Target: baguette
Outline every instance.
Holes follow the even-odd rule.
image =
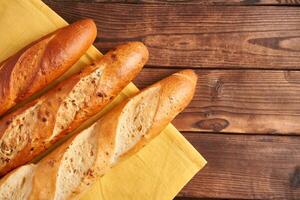
[[[97,29],[92,19],[86,19],[74,23],[58,30],[45,36],[21,49],[19,52],[0,63],[0,115],[1,115],[18,103],[24,100],[43,88],[49,83],[57,78],[61,75],[77,61],[92,44],[96,36]]]
[[[190,70],[184,70],[169,77],[147,88],[135,96],[123,102],[114,108],[91,126],[78,134],[73,136],[65,143],[56,149],[38,163],[23,166],[4,177],[0,182],[0,198],[3,199],[9,198],[14,199],[53,199],[57,200],[74,199],[78,199],[86,188],[98,178],[106,173],[112,166],[128,157],[140,149],[154,137],[158,135],[173,118],[188,105],[193,96],[196,84],[196,75]]]
[[[97,113],[119,93],[136,76],[148,59],[148,50],[141,42],[131,42],[130,43],[119,46],[105,55],[97,62],[87,67],[81,72],[60,83],[53,89],[41,97],[18,110],[4,117],[0,123],[0,174],[3,175],[9,171],[32,160],[36,156],[44,151],[61,138],[71,131],[78,127],[81,123]]]

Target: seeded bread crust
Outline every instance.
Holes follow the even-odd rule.
[[[9,190],[13,194],[17,193],[26,197],[23,199],[53,199],[57,200],[78,199],[88,187],[98,178],[103,175],[113,166],[139,150],[153,138],[158,135],[173,118],[186,107],[191,100],[195,90],[197,76],[190,70],[184,70],[169,77],[145,89],[133,97],[126,100],[114,108],[91,126],[83,131],[72,137],[38,163],[32,167],[32,170],[28,170],[28,164],[17,169],[22,174],[27,186],[20,189],[20,182],[0,181],[0,196],[8,192],[8,188],[14,188]],[[3,178],[7,180],[10,176],[12,181],[18,174],[13,172]]]
[[[36,156],[44,151],[61,138],[68,133],[78,127],[81,123],[97,113],[117,95],[140,71],[148,59],[148,50],[141,42],[132,42],[117,47],[109,52],[92,65],[85,68],[81,73],[77,74],[62,82],[56,87],[38,99],[32,102],[3,118],[0,122],[0,175],[4,175],[11,170],[30,161]]]

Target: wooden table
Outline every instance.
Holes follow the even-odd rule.
[[[189,182],[178,195],[177,200],[221,198],[222,199],[300,199],[300,7],[296,7],[299,0],[211,0],[204,1],[186,0],[165,2],[157,0],[114,0],[110,1],[94,0],[77,0],[76,2],[68,0],[44,0],[48,5],[69,22],[88,17],[96,21],[99,32],[95,44],[100,51],[105,52],[117,44],[135,40],[143,41],[149,48],[151,57],[146,67],[134,82],[141,88],[181,69],[194,68],[199,77],[196,95],[188,108],[174,120],[174,124],[208,161],[208,165]]]

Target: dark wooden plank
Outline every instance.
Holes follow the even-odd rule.
[[[212,134],[190,133],[183,134],[203,156],[207,159],[208,163],[184,188],[180,193],[181,196],[193,197],[245,199],[276,199],[280,200],[285,199],[300,199],[300,137],[286,136],[267,136]]]
[[[201,70],[199,69],[195,71],[198,75],[198,81],[195,95],[192,102],[174,121],[175,126],[181,131],[205,131],[235,133],[278,134],[300,134],[300,128],[299,124],[300,118],[300,71],[264,70]],[[138,76],[134,82],[138,87],[142,88],[151,84],[177,71],[169,69],[161,69],[145,68]]]
[[[208,6],[184,4],[128,4],[63,2],[59,3],[48,0],[44,1],[59,14],[69,22],[88,17],[95,19],[99,30],[99,34],[95,44],[101,51],[105,52],[117,44],[135,40],[143,41],[149,48],[151,54],[149,65],[153,67],[163,66],[167,67],[220,68],[269,68],[300,69],[300,9],[296,7],[232,6]]]
[[[55,0],[53,1],[60,2],[66,2],[70,1],[75,2],[79,2],[92,3],[96,2],[101,3],[128,3],[143,4],[147,3],[154,4],[152,3],[160,4],[171,3],[190,4],[211,5],[263,5],[298,5],[300,4],[300,0]]]

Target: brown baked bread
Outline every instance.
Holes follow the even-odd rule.
[[[185,70],[174,74],[142,91],[135,96],[123,102],[114,108],[91,126],[78,134],[73,136],[66,142],[51,153],[38,163],[23,166],[4,177],[0,182],[0,198],[21,199],[57,199],[55,200],[75,199],[79,198],[83,191],[98,178],[104,174],[113,166],[120,161],[128,157],[141,148],[154,137],[158,135],[173,118],[188,105],[192,98],[195,90],[197,76],[190,70]]]
[[[84,19],[86,20],[81,20],[47,35],[28,45],[15,54],[4,61],[0,65],[0,115],[1,115],[18,103],[29,97],[36,92],[43,88],[49,83],[57,78],[61,75],[75,63],[87,50],[92,44],[96,36],[97,30],[94,22],[90,19]]]
[[[97,62],[85,68],[81,73],[77,74],[62,82],[43,96],[12,113],[4,117],[0,122],[0,174],[3,175],[9,171],[32,160],[36,156],[42,152],[69,132],[78,127],[81,123],[97,113],[119,93],[140,71],[148,59],[148,50],[141,42],[131,42],[130,43],[119,46],[105,55]]]

